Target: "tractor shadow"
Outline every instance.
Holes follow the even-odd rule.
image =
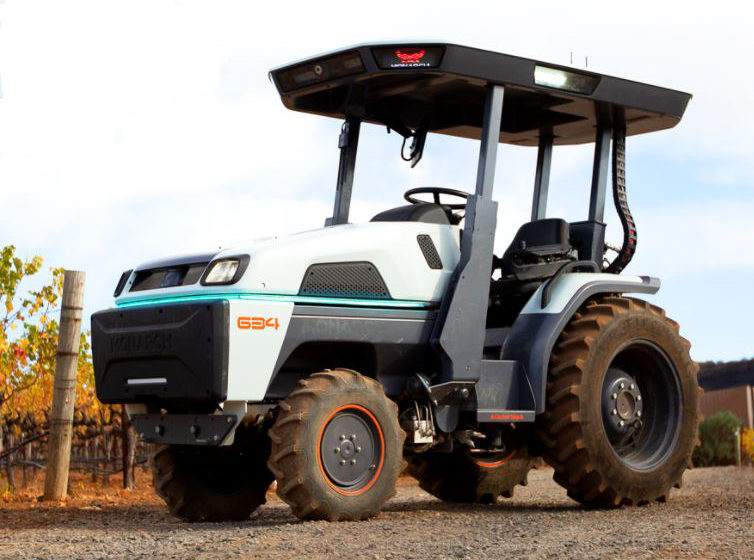
[[[263,506],[253,514],[249,520],[240,522],[206,523],[186,523],[171,516],[163,505],[107,505],[11,508],[0,507],[0,525],[5,529],[43,530],[73,528],[100,531],[121,531],[155,536],[166,533],[172,534],[201,529],[203,531],[226,531],[234,529],[264,529],[300,525],[299,521],[285,504],[278,502]],[[533,503],[529,504],[500,502],[489,505],[445,503],[430,497],[420,497],[408,500],[404,498],[387,503],[375,521],[380,523],[396,521],[408,514],[420,516],[424,514],[471,515],[479,516],[516,514],[521,512],[548,514],[585,510],[579,505]],[[329,522],[316,521],[303,523],[321,523],[329,526]]]
[[[382,509],[382,513],[404,513],[439,512],[451,514],[498,515],[506,513],[556,513],[582,511],[588,510],[577,503],[570,504],[566,503],[540,503],[534,502],[528,503],[500,501],[493,504],[471,504],[443,502],[434,498],[428,497],[424,498],[414,499],[409,502],[390,502]]]

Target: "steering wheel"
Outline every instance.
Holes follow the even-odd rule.
[[[409,190],[404,193],[404,199],[413,204],[427,203],[415,197],[414,195],[421,194],[432,194],[434,203],[445,207],[452,210],[460,210],[465,209],[467,200],[471,194],[459,190],[441,187],[432,187],[428,186],[414,188]],[[459,203],[445,204],[440,202],[440,195],[447,195],[463,199],[464,203]]]

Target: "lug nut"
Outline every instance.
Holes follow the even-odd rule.
[[[613,409],[612,411],[612,415],[617,415],[617,409]]]
[[[358,454],[359,451],[360,453],[362,449],[361,446],[357,446],[355,450]]]
[[[622,427],[626,424],[625,423],[622,419],[619,423],[619,426]]]
[[[613,393],[611,397],[614,400],[618,399],[617,398],[617,393]]]
[[[621,388],[619,389],[624,389],[625,387],[625,383],[623,382],[621,382],[619,386]]]
[[[354,434],[352,434],[349,439],[352,441],[356,439],[356,435]]]
[[[637,401],[641,401],[642,399],[641,395],[638,395],[636,399]]]
[[[340,449],[341,448],[337,447],[335,448],[334,449],[334,453],[336,454],[340,453]]]
[[[341,466],[343,466],[347,463],[346,462],[345,460],[341,460],[340,463]]]
[[[643,416],[642,415],[642,413],[640,410],[636,412],[636,416],[639,417]]]
[[[351,465],[355,465],[356,464],[356,460],[355,459],[351,459],[350,463]]]
[[[634,390],[635,389],[635,385],[632,383],[631,385],[630,383],[630,387],[629,385],[630,390]]]
[[[339,439],[342,441],[344,441],[346,438],[346,436],[344,435],[340,435]]]

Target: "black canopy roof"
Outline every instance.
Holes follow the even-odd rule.
[[[402,132],[423,127],[431,132],[480,139],[486,85],[495,84],[506,86],[500,141],[520,145],[537,145],[540,134],[553,135],[555,144],[575,144],[595,141],[595,125],[626,126],[628,136],[673,127],[681,118],[692,95],[678,91],[519,57],[452,44],[428,43],[356,46],[275,69],[270,73],[286,107],[293,110],[340,118],[351,115],[368,122],[383,124]]]

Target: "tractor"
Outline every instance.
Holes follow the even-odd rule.
[[[670,128],[682,119],[690,94],[573,68],[443,42],[358,45],[277,68],[269,73],[287,109],[343,120],[338,137],[339,161],[333,210],[321,229],[258,240],[218,251],[155,260],[124,271],[116,285],[113,308],[92,314],[91,333],[97,396],[103,403],[124,404],[137,433],[155,446],[152,464],[155,488],[175,516],[188,521],[242,520],[263,503],[271,482],[298,519],[361,520],[378,514],[406,469],[426,491],[446,502],[491,503],[511,495],[540,456],[553,467],[555,481],[583,506],[609,508],[667,500],[671,489],[680,485],[696,440],[698,417],[697,366],[689,356],[690,345],[662,309],[636,296],[658,292],[658,278],[622,274],[637,248],[637,229],[626,199],[625,138]],[[363,124],[382,126],[403,138],[401,157],[413,167],[421,161],[428,133],[480,140],[476,182],[465,190],[435,186],[407,190],[404,204],[378,213],[367,223],[350,223],[349,214],[360,129]],[[500,142],[537,148],[531,215],[504,250],[495,250],[498,205],[493,196],[497,149]],[[553,147],[594,144],[588,215],[577,223],[546,215]],[[604,212],[610,190],[623,233],[623,244],[608,251]]]

